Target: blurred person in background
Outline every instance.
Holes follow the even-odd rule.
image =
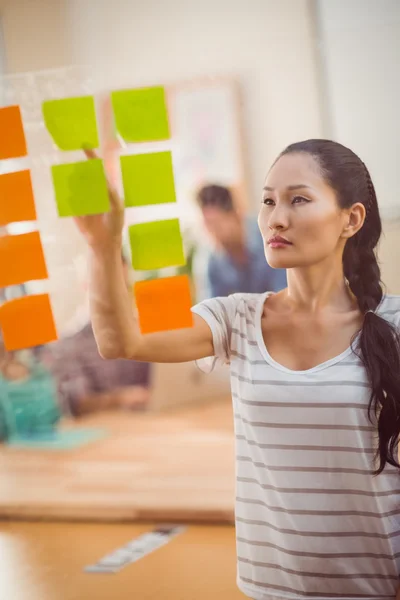
[[[202,187],[197,194],[197,202],[201,211],[204,225],[216,246],[215,250],[209,253],[204,269],[206,274],[205,291],[205,296],[210,297],[228,296],[233,293],[261,293],[267,290],[277,292],[286,287],[287,282],[285,269],[272,269],[265,260],[265,254],[263,240],[255,217],[244,217],[236,210],[230,189],[216,184]]]
[[[149,399],[150,371],[149,363],[120,359],[112,361],[104,361],[98,351],[91,324],[89,318],[87,323],[76,333],[44,348],[41,353],[41,357],[56,379],[61,407],[64,413],[76,417],[96,411],[115,409],[145,409]],[[127,287],[130,287],[129,280],[129,267],[126,258],[122,256]]]

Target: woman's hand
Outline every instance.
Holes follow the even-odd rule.
[[[122,233],[124,222],[124,207],[122,201],[114,187],[107,181],[110,204],[110,211],[103,214],[91,215],[74,217],[74,221],[90,247],[95,248],[106,248],[112,246],[121,246],[122,242]],[[94,159],[98,158],[95,152],[89,148],[83,151],[88,159]]]

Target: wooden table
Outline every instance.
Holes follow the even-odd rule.
[[[155,524],[82,524],[20,523],[0,523],[0,576],[1,598],[9,600],[140,600],[242,600],[246,597],[236,588],[236,566],[234,526],[189,526],[186,532],[178,536],[165,546],[114,574],[87,574],[83,569],[146,531],[151,531]]]
[[[104,428],[110,431],[110,437],[71,451],[18,450],[0,445],[0,518],[27,519],[130,521],[144,520],[234,523],[234,438],[231,399],[225,401],[210,401],[200,406],[187,407],[166,413],[103,413],[81,420],[74,426]]]

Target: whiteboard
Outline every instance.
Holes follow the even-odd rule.
[[[243,187],[245,179],[242,142],[240,125],[241,117],[239,106],[238,87],[234,82],[221,80],[195,84],[191,86],[177,86],[168,91],[170,117],[174,152],[174,170],[178,201],[186,203],[184,214],[186,218],[196,219],[197,214],[193,208],[196,191],[203,185],[214,183],[237,189]]]

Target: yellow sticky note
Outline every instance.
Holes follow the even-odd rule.
[[[144,154],[122,156],[120,160],[124,192],[124,196],[125,206],[130,207],[166,203],[176,202],[174,178],[171,152],[159,152]]]
[[[45,101],[42,106],[43,113],[45,124],[55,143],[61,150],[66,151],[78,150],[84,148],[97,148],[99,144],[95,110],[95,105],[93,96],[86,96],[82,97],[78,97]]]
[[[125,141],[134,143],[164,140],[169,139],[170,135],[164,88],[159,86],[146,88],[115,91],[111,94],[112,103],[117,131]]]
[[[181,266],[185,264],[185,259],[181,234],[180,230],[179,219],[167,220],[137,224],[129,227],[129,232],[132,261],[132,265],[135,270],[150,270],[159,269],[171,266]]]
[[[81,162],[57,165],[52,166],[52,174],[58,212],[60,217],[80,216],[107,213],[110,208],[107,184],[103,163],[101,159],[93,159],[85,162]]]

